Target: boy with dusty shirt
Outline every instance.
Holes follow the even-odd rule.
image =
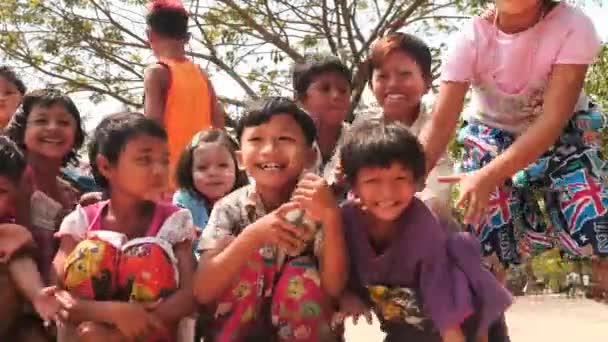
[[[292,101],[286,98],[270,98],[262,107],[248,111],[239,124],[237,130],[241,148],[237,155],[241,167],[245,169],[255,182],[232,193],[216,203],[199,243],[201,256],[193,290],[199,303],[213,306],[211,321],[204,330],[206,341],[335,341],[337,337],[329,328],[334,305],[331,300],[340,294],[346,282],[346,260],[341,220],[337,205],[329,186],[318,175],[303,173],[316,157],[312,146],[317,132],[311,118]],[[304,212],[309,222],[315,222],[316,230],[293,222],[293,212]]]

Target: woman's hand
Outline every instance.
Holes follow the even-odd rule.
[[[482,168],[482,169],[475,171],[448,176],[438,177],[440,182],[455,183],[459,183],[459,197],[457,201],[456,206],[460,208],[465,208],[464,223],[474,225],[479,223],[487,208],[492,192],[495,191],[500,182]]]

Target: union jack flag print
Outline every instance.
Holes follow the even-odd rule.
[[[608,192],[604,186],[598,182],[594,177],[590,176],[587,170],[581,169],[565,175],[558,180],[566,191],[562,192],[560,198],[560,206],[563,214],[568,224],[569,234],[574,234],[582,229],[587,221],[595,219],[606,214],[608,206]]]

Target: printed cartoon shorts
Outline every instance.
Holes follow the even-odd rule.
[[[573,255],[582,256],[595,255],[608,256],[608,212],[607,165],[601,156],[599,131],[604,127],[604,120],[601,113],[594,111],[576,113],[554,146],[537,160],[494,191],[491,195],[488,209],[480,224],[468,228],[480,239],[485,256],[496,254],[504,265],[519,263],[521,255],[532,254],[557,246]],[[510,133],[475,122],[466,124],[460,131],[457,140],[464,146],[460,168],[462,172],[478,170],[508,148],[516,138]],[[543,199],[546,216],[542,213],[538,198]]]
[[[265,332],[280,341],[336,341],[330,328],[330,324],[333,311],[328,298],[320,288],[320,279],[316,264],[312,257],[304,256],[298,257],[286,263],[282,269],[279,276],[275,278],[278,271],[273,253],[266,247],[255,253],[244,267],[234,285],[221,296],[210,323],[211,327],[206,332],[212,341],[220,342],[235,341],[249,341],[255,335],[254,331],[259,330],[263,320],[270,321],[270,332]],[[270,313],[263,313],[263,306],[270,301]],[[261,317],[265,314],[270,314],[271,317]]]
[[[178,275],[176,267],[176,261],[170,245],[165,241],[152,237],[134,239],[128,242],[123,234],[107,231],[94,231],[89,233],[88,238],[80,242],[67,258],[66,262],[63,282],[65,287],[71,294],[81,298],[96,300],[107,300],[151,302],[167,297],[178,289]],[[157,335],[153,341],[159,340]]]

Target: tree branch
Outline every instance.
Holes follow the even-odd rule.
[[[258,23],[251,17],[247,11],[240,7],[232,0],[215,0],[222,3],[223,3],[232,9],[239,14],[244,21],[253,29],[257,32],[268,42],[274,44],[278,48],[288,55],[294,60],[301,60],[303,59],[302,55],[295,50],[286,42],[276,35],[270,32]]]
[[[334,40],[330,29],[328,23],[328,15],[327,0],[322,0],[322,9],[321,20],[322,24],[323,32],[330,48],[332,52],[335,56],[339,54],[338,48],[335,41]]]
[[[200,57],[209,61],[214,64],[218,67],[225,72],[245,91],[247,95],[255,99],[257,96],[256,92],[246,83],[244,79],[239,76],[234,69],[221,60],[218,56],[213,43],[206,32],[201,29],[201,33],[203,37],[203,42],[204,44],[210,52],[211,55],[203,57]],[[196,17],[194,17],[195,22],[200,26],[200,23]]]
[[[356,56],[357,49],[355,39],[353,35],[353,31],[351,25],[350,11],[347,6],[346,0],[336,0],[340,5],[344,24],[347,35],[347,41],[353,57],[353,63],[358,64],[359,62],[358,56]]]

